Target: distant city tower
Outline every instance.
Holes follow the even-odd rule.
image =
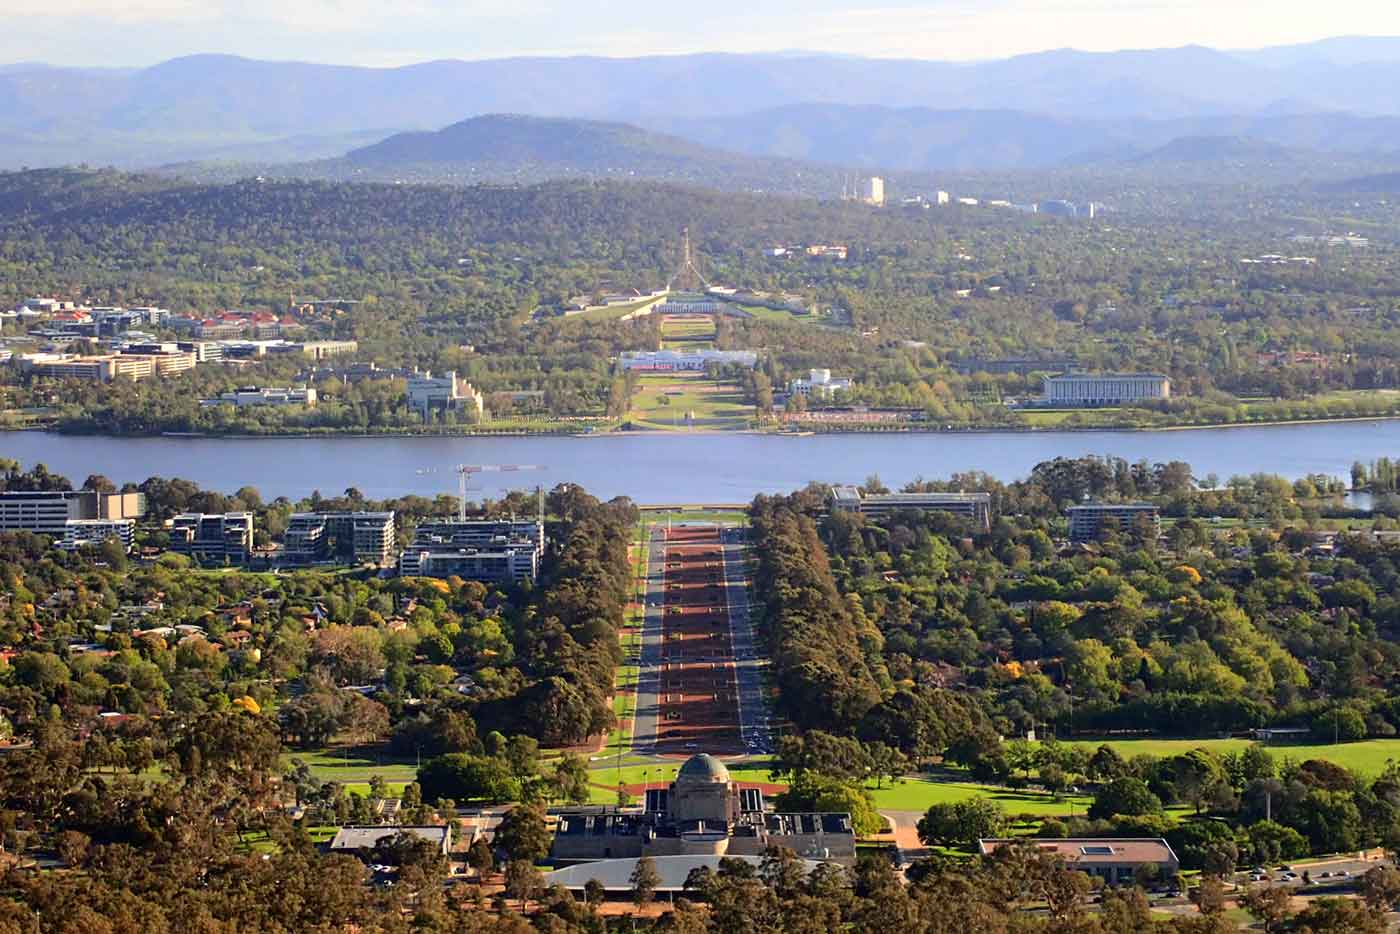
[[[877,206],[883,206],[885,202],[885,192],[884,179],[878,176],[874,176],[864,180],[861,200],[870,205]]]

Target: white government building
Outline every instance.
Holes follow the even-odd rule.
[[[807,397],[814,396],[822,398],[829,398],[837,392],[848,392],[852,387],[852,380],[848,378],[833,378],[829,369],[812,369],[808,379],[792,379],[788,385],[789,392]]]
[[[1164,400],[1171,397],[1170,379],[1163,374],[1133,373],[1129,374],[1066,374],[1048,377],[1044,381],[1044,403],[1054,406],[1079,407],[1110,406],[1149,400]]]

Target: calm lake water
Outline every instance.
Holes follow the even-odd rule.
[[[119,484],[152,476],[181,477],[225,493],[250,484],[267,497],[302,497],[317,489],[330,496],[354,485],[371,498],[455,492],[454,463],[539,464],[545,469],[525,473],[483,475],[485,493],[495,495],[507,488],[575,482],[602,498],[625,494],[642,503],[745,502],[758,492],[787,492],[811,482],[860,482],[873,473],[894,488],[918,477],[937,478],[968,470],[982,470],[1007,481],[1025,476],[1036,463],[1058,456],[1107,455],[1152,462],[1182,460],[1191,464],[1197,477],[1269,472],[1292,478],[1317,473],[1347,477],[1353,461],[1400,456],[1400,420],[1154,432],[1077,432],[824,435],[796,438],[754,434],[644,434],[600,437],[416,438],[285,438],[261,439],[80,437],[38,432],[0,433],[0,454],[30,465],[40,462],[78,483],[91,473],[102,473]]]

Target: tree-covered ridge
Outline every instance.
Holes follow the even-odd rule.
[[[11,221],[0,244],[0,272],[16,294],[67,294],[101,304],[162,304],[177,311],[284,306],[289,296],[360,299],[363,304],[316,326],[328,336],[357,338],[365,355],[385,363],[457,369],[493,389],[556,387],[586,397],[599,412],[607,395],[607,356],[656,345],[653,323],[621,324],[530,316],[580,295],[664,285],[676,267],[680,227],[688,225],[709,279],[718,283],[799,295],[820,307],[838,307],[850,328],[815,328],[767,318],[730,322],[724,342],[767,350],[773,385],[819,365],[856,378],[855,402],[912,406],[955,423],[1008,417],[998,399],[1038,393],[1036,378],[958,374],[948,366],[970,357],[1075,357],[1086,370],[1156,370],[1171,374],[1179,400],[1161,407],[1160,420],[1358,413],[1377,400],[1352,397],[1303,398],[1327,390],[1369,390],[1396,386],[1394,238],[1389,208],[1300,191],[1261,196],[1184,187],[1178,209],[1157,215],[1146,208],[1155,194],[1125,182],[1118,196],[1143,202],[1103,223],[1073,223],[996,208],[877,211],[857,205],[641,183],[558,182],[518,187],[447,187],[246,180],[224,185],[200,185],[119,174],[53,170],[0,175],[0,204]],[[772,257],[768,247],[837,243],[851,248],[845,261]],[[1372,242],[1363,249],[1292,241],[1356,228],[1360,214]],[[1279,397],[1275,412],[1240,401]],[[1243,263],[1265,255],[1287,261]],[[1320,355],[1292,362],[1295,351]]]

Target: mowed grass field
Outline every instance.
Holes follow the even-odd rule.
[[[714,319],[709,317],[681,317],[667,316],[662,318],[660,325],[660,334],[663,349],[696,349],[712,345],[717,333],[717,329]]]
[[[327,749],[311,751],[292,751],[284,754],[283,762],[289,769],[293,760],[300,760],[306,763],[313,775],[322,781],[334,781],[346,786],[350,790],[367,795],[371,777],[379,775],[397,792],[405,784],[416,780],[417,765],[412,761],[399,760],[388,755],[387,748],[376,753],[373,749],[359,747],[352,749]]]
[[[1017,791],[1001,787],[967,782],[946,782],[909,778],[893,783],[885,782],[880,789],[872,782],[867,784],[879,809],[922,812],[937,803],[954,803],[975,798],[986,798],[997,802],[1009,815],[1032,814],[1039,816],[1058,816],[1083,815],[1092,802],[1092,796],[1066,795],[1058,799],[1047,793],[1034,791]],[[681,763],[624,766],[618,769],[601,760],[591,763],[592,800],[596,803],[612,803],[616,801],[616,787],[619,781],[625,786],[649,785],[662,787],[674,780]],[[741,783],[772,784],[770,760],[758,759],[729,765],[731,779]]]
[[[771,323],[790,324],[834,328],[828,316],[816,314],[799,315],[787,310],[755,305],[739,305],[740,309],[750,314],[754,319]]]
[[[1337,744],[1300,744],[1282,743],[1266,746],[1277,763],[1287,758],[1300,762],[1309,759],[1322,759],[1353,770],[1363,775],[1375,777],[1383,771],[1390,760],[1400,761],[1400,739],[1379,739]],[[1103,740],[1075,740],[1075,744],[1095,748],[1106,743],[1126,758],[1144,754],[1160,757],[1176,755],[1198,748],[1204,748],[1218,754],[1241,751],[1251,745],[1253,741],[1242,739],[1206,739],[1194,740],[1132,739],[1124,740],[1107,739]]]
[[[883,788],[877,789],[873,783],[866,784],[880,810],[924,811],[935,804],[956,803],[976,798],[989,799],[999,804],[1008,815],[1029,814],[1040,816],[1056,816],[1085,815],[1093,797],[1084,795],[1064,795],[1058,799],[1047,793],[1035,791],[1019,791],[997,786],[958,782],[940,782],[908,778],[892,784],[886,782]]]
[[[690,428],[713,430],[735,430],[747,428],[755,413],[754,408],[746,403],[736,387],[708,379],[702,373],[679,373],[663,375],[651,374],[640,377],[627,418],[638,427],[661,430],[686,430]]]
[[[645,307],[663,301],[661,297],[649,297],[633,302],[605,307],[592,308],[586,311],[571,315],[564,319],[566,322],[583,321],[616,320]]]

